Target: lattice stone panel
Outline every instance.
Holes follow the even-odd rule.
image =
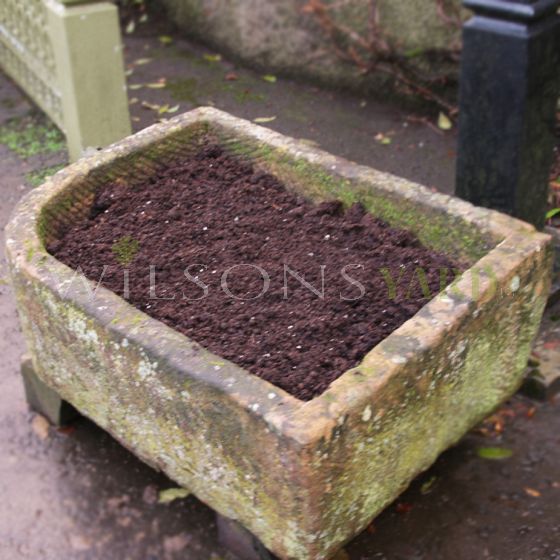
[[[101,147],[118,140],[130,133],[130,123],[126,93],[117,10],[112,3],[102,0],[0,0],[0,65],[52,119],[66,135],[71,159],[77,159],[85,149]]]
[[[63,128],[62,103],[60,90],[57,86],[56,68],[52,42],[48,28],[46,4],[41,0],[1,0],[0,5],[0,63],[5,70],[52,119],[59,127]]]

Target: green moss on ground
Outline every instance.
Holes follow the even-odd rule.
[[[28,184],[33,187],[37,187],[61,169],[65,167],[65,164],[58,164],[56,165],[50,166],[36,170],[27,173],[25,177]]]
[[[240,104],[265,102],[267,98],[265,94],[254,90],[257,90],[260,84],[256,81],[246,77],[242,77],[235,81],[224,83],[223,74],[221,73],[214,79],[208,79],[203,82],[194,77],[176,80],[172,80],[167,84],[167,88],[175,101],[185,101],[190,103],[194,106],[200,106],[206,104],[216,96],[227,95]]]
[[[43,115],[35,114],[12,119],[4,125],[0,127],[0,144],[3,144],[22,158],[28,158],[36,155],[54,153],[61,151],[65,149],[65,140],[63,135],[57,127]]]

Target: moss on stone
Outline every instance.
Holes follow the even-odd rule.
[[[371,214],[383,220],[392,226],[410,230],[415,233],[424,245],[450,254],[459,255],[470,263],[474,263],[489,251],[490,241],[475,227],[456,218],[452,219],[446,213],[424,210],[414,199],[408,200],[391,196],[387,193],[377,192],[371,184],[360,183],[338,177],[335,170],[330,174],[323,165],[311,163],[304,158],[295,159],[280,149],[274,149],[270,146],[242,140],[231,141],[225,137],[224,144],[230,152],[245,158],[277,175],[293,189],[316,201],[331,198],[338,198],[347,207],[356,202],[361,202]]]

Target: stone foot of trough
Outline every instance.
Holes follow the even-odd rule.
[[[77,410],[70,404],[62,399],[56,392],[46,385],[35,373],[31,360],[27,355],[22,358],[21,371],[25,389],[26,398],[30,408],[46,417],[53,425],[58,426],[67,424],[79,416]]]
[[[220,544],[236,555],[241,560],[276,560],[276,557],[271,554],[255,536],[236,521],[228,518],[216,513],[216,519]]]
[[[560,350],[556,348],[541,348],[539,353],[540,361],[530,361],[527,370],[526,376],[521,387],[521,392],[530,398],[542,401],[551,399],[560,393]]]

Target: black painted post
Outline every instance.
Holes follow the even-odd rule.
[[[465,24],[460,94],[459,139],[456,192],[458,196],[475,204],[503,211],[531,223],[540,228],[544,225],[549,175],[553,151],[555,111],[560,88],[560,18],[557,14],[560,0],[464,0],[464,5],[474,11],[474,17]]]

